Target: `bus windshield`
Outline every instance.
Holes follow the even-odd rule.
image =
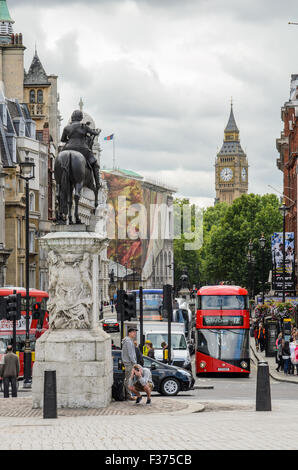
[[[151,316],[154,320],[153,316],[157,316],[161,318],[162,318],[163,293],[143,293],[143,307],[144,319],[150,319]],[[137,296],[136,301],[137,307],[137,311],[139,317],[140,311],[140,300],[138,295]]]
[[[162,349],[161,344],[164,342],[168,344],[168,334],[164,333],[150,333],[147,335],[147,339],[152,342],[153,347],[156,349]],[[187,349],[187,345],[186,343],[185,336],[182,334],[171,334],[171,345],[174,350],[183,350]]]
[[[249,357],[249,330],[241,329],[225,330],[227,329],[206,329],[204,330],[199,330],[197,340],[197,351],[216,359],[225,361],[234,360],[238,360],[244,357]]]
[[[204,295],[200,297],[200,304],[199,308],[203,310],[247,310],[247,297],[242,295]]]

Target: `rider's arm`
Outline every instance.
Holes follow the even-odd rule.
[[[68,142],[69,138],[68,140],[68,135],[67,128],[64,128],[61,139],[61,142]]]
[[[93,129],[92,130],[89,126],[85,125],[85,129],[88,134],[96,136],[100,134],[101,133],[97,130]]]

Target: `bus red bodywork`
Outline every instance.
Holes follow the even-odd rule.
[[[32,355],[32,366],[35,359],[35,342],[48,328],[48,320],[47,301],[49,297],[48,293],[46,292],[34,289],[29,289],[30,303],[30,330],[29,330]],[[4,288],[0,288],[0,297],[6,297],[14,293],[14,291],[22,296],[21,303],[21,312],[22,316],[21,320],[17,321],[16,341],[17,345],[17,355],[19,356],[20,364],[20,372],[19,376],[23,378],[24,368],[24,352],[26,329],[26,323],[25,319],[26,313],[26,288],[21,288],[6,287]],[[7,320],[0,320],[0,363],[4,354],[5,354],[7,345],[12,344],[12,322]],[[40,304],[40,314],[38,317],[32,314],[32,308],[36,303]]]
[[[197,294],[196,339],[196,372],[197,376],[216,373],[222,374],[227,373],[238,374],[249,376],[250,370],[249,343],[249,332],[250,322],[248,304],[248,294],[247,290],[236,286],[221,286],[209,286],[201,288]]]

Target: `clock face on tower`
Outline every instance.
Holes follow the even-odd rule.
[[[247,173],[245,168],[242,168],[241,174],[242,180],[242,181],[246,181]]]
[[[220,173],[220,176],[222,180],[226,182],[231,180],[233,177],[233,172],[231,168],[223,168]]]

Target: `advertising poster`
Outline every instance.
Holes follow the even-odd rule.
[[[272,286],[277,295],[282,292],[283,288],[283,233],[277,232],[272,235],[272,267],[273,265],[272,274]],[[294,232],[285,232],[285,287],[286,293],[291,294],[295,291],[295,270],[294,266],[295,260],[295,253]]]

